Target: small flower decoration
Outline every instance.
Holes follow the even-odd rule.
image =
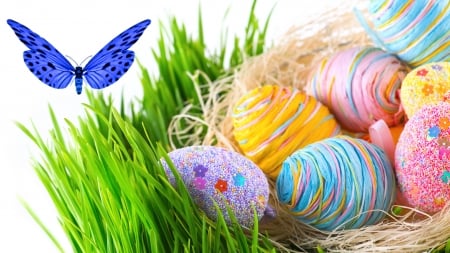
[[[450,119],[446,117],[442,117],[444,118],[440,118],[439,121],[439,125],[440,129],[445,130],[449,128],[450,126]]]
[[[426,76],[428,72],[429,71],[425,69],[421,69],[417,71],[416,74],[418,76]]]
[[[444,171],[441,177],[442,181],[446,184],[450,186],[450,171]]]
[[[206,180],[204,178],[200,177],[196,177],[193,182],[196,189],[200,190],[204,190],[206,187]]]
[[[432,139],[437,138],[440,132],[440,128],[438,126],[434,126],[430,128],[429,128],[427,136],[427,140],[431,140]]]
[[[447,85],[441,82],[435,82],[433,83],[434,91],[437,93],[442,96],[445,96],[448,92],[448,88],[446,87]]]
[[[204,177],[206,173],[208,170],[208,168],[202,165],[197,165],[193,170],[195,174],[195,177]]]
[[[215,185],[215,188],[219,191],[223,193],[223,192],[227,191],[228,185],[227,181],[221,179],[217,180],[217,181]]]
[[[437,64],[433,64],[431,67],[432,69],[437,71],[441,71],[443,67],[441,65]]]
[[[440,146],[443,147],[449,148],[450,146],[450,140],[448,138],[442,137],[443,138],[439,138],[438,141],[437,141]]]
[[[241,187],[245,185],[246,178],[240,173],[237,174],[237,175],[233,177],[235,187],[236,186]]]
[[[426,84],[422,89],[422,93],[426,96],[428,96],[434,93],[433,86],[429,84]]]

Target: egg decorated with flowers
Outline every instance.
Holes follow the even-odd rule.
[[[230,216],[227,211],[227,207],[231,209],[239,224],[245,227],[251,227],[254,222],[254,210],[260,220],[268,207],[269,191],[269,187],[267,179],[263,172],[251,161],[239,153],[219,147],[209,146],[190,146],[172,151],[168,154],[191,196],[193,200],[206,215],[213,220],[217,219],[217,209],[215,203],[223,214],[226,221],[231,224]],[[176,185],[174,176],[166,161],[163,160],[162,163],[170,182],[174,185]]]
[[[450,203],[450,104],[445,102],[424,106],[415,113],[405,125],[404,129],[400,136],[395,152],[395,167],[397,179],[401,193],[410,206],[431,214],[438,212],[448,203]]]

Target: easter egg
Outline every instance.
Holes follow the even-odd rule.
[[[168,154],[175,167],[179,173],[183,181],[193,200],[206,215],[213,220],[217,220],[217,213],[214,203],[217,203],[227,222],[231,225],[231,221],[227,211],[227,206],[232,210],[240,225],[247,227],[251,227],[254,222],[254,209],[259,219],[263,216],[268,204],[269,192],[269,187],[267,179],[262,171],[252,162],[240,154],[223,148],[211,146],[191,146],[172,151]],[[162,161],[165,170],[171,183],[175,185],[175,179],[172,172],[165,161]]]
[[[336,53],[329,58],[323,59],[316,69],[312,72],[307,85],[307,92],[329,108],[343,128],[351,132],[367,132],[370,126],[379,120],[383,120],[387,123],[389,127],[397,125],[403,121],[404,115],[402,108],[400,106],[400,100],[397,94],[401,86],[402,81],[408,71],[408,67],[393,55],[385,52],[380,49],[368,47],[354,47]]]
[[[403,107],[407,116],[410,117],[424,105],[429,104],[435,104],[441,101],[448,101],[450,98],[450,74],[450,62],[437,62],[435,63],[431,63],[420,66],[409,72],[403,81],[400,95]]]
[[[450,104],[445,102],[441,102],[434,105],[425,105],[414,114],[405,125],[404,129],[400,136],[395,152],[395,169],[400,191],[409,204],[411,206],[428,213],[434,213],[439,211],[448,203],[450,203]]]
[[[274,179],[278,174],[284,159],[297,149],[316,141],[336,135],[340,132],[340,128],[333,116],[328,109],[312,97],[305,94],[305,93],[293,88],[270,85],[266,85],[252,90],[240,98],[240,100],[234,105],[232,117],[233,123],[233,134],[242,153],[247,157],[254,162],[270,177]]]
[[[450,14],[450,5],[448,0],[438,1],[413,0],[405,1],[376,0],[371,0],[368,7],[370,26],[360,13],[359,18],[360,22],[371,37],[375,44],[389,52],[397,55],[403,61],[414,67],[432,62],[445,61],[450,61],[450,38],[449,34]]]
[[[276,191],[278,199],[286,206],[294,217],[302,222],[323,230],[331,231],[332,230],[358,228],[377,223],[385,217],[385,212],[379,210],[388,212],[395,197],[395,178],[392,166],[387,156],[379,147],[364,140],[345,136],[337,136],[313,143],[295,152],[283,162],[282,169],[276,181]]]

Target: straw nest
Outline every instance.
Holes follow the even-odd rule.
[[[216,145],[239,151],[232,134],[233,127],[231,117],[232,107],[243,94],[256,87],[266,84],[273,84],[303,89],[309,74],[319,60],[337,51],[356,46],[373,45],[369,38],[359,24],[350,8],[342,7],[327,11],[317,19],[291,29],[271,48],[262,55],[248,59],[231,75],[213,83],[199,84],[198,95],[204,99],[200,109],[202,115],[198,116],[198,109],[187,105],[182,113],[176,116],[171,123],[168,131],[172,140],[176,139],[187,145]],[[277,210],[277,218],[260,223],[260,231],[268,235],[281,251],[300,252],[319,246],[331,252],[421,252],[442,247],[450,238],[450,205],[446,206],[442,211],[434,215],[428,215],[416,210],[403,207],[403,215],[394,215],[393,212],[388,213],[385,220],[379,224],[351,230],[340,230],[329,232],[319,231],[294,219],[284,207],[279,204],[271,180],[271,205]],[[209,94],[200,94],[200,88],[203,84],[209,87]],[[194,110],[197,114],[190,113]]]

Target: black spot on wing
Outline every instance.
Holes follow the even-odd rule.
[[[138,38],[136,39],[135,39],[129,42],[128,45],[129,47],[137,42]]]
[[[105,70],[111,65],[108,61],[108,63],[104,64],[102,68],[104,70]]]
[[[109,51],[114,48],[115,48],[115,44],[111,44],[105,48],[107,50],[105,51]]]
[[[52,51],[52,47],[51,46],[47,44],[43,44],[42,47],[44,47],[46,50],[51,51]]]

